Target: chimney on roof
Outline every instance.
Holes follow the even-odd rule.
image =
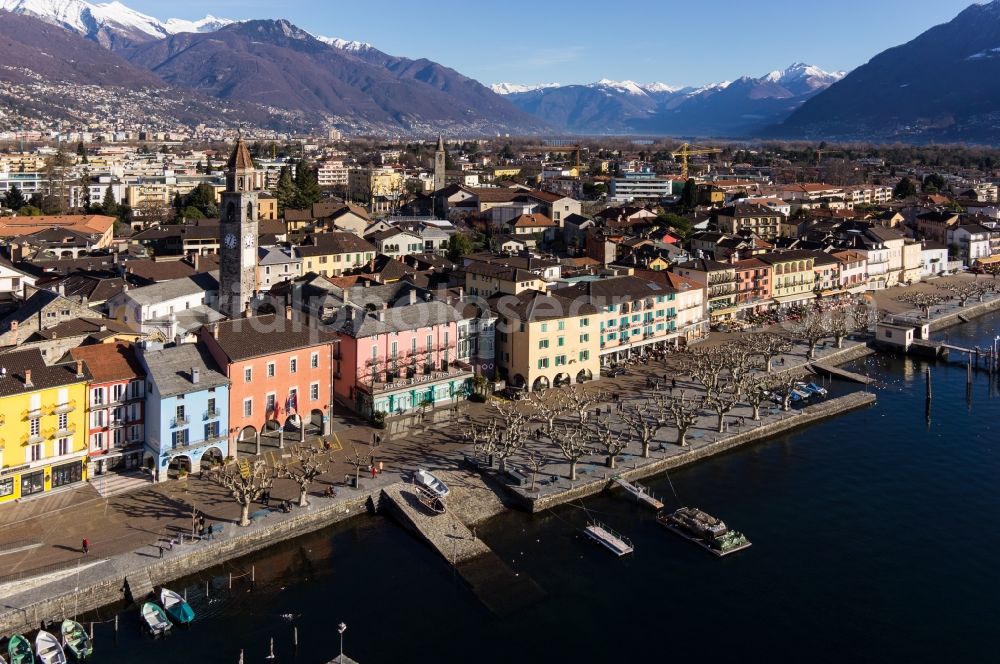
[[[381,309],[376,312],[377,319],[381,322],[385,321],[385,309]]]
[[[200,371],[197,367],[192,367],[191,372],[191,382],[194,384],[198,384],[200,381]]]
[[[464,299],[464,287],[460,286],[458,289],[458,298],[460,302]]]
[[[286,305],[285,308],[285,317],[288,321],[292,319],[292,315],[293,309],[291,305]]]
[[[219,337],[219,326],[218,322],[216,322],[212,324],[211,330],[213,338],[217,340]]]
[[[29,388],[33,387],[32,378],[32,372],[30,369],[26,369],[24,373],[24,384],[25,388]]]
[[[354,318],[354,309],[350,306],[345,306],[346,318],[346,322],[352,322]]]
[[[415,288],[411,288],[408,293],[408,303],[413,306],[417,300],[417,294]]]
[[[199,272],[200,258],[200,253],[195,253],[192,258],[192,262],[195,272]]]
[[[76,365],[76,378],[84,378],[83,364],[84,364],[82,360],[77,360]]]
[[[60,283],[58,286],[58,294],[61,296],[65,296],[65,287],[64,283]]]

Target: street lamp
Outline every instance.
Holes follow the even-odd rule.
[[[345,623],[342,622],[338,624],[338,632],[340,636],[340,653],[339,660],[340,664],[343,664],[343,635],[347,628]]]

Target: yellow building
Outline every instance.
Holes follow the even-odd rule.
[[[496,179],[502,179],[515,177],[521,173],[521,167],[498,167],[493,169],[493,177]]]
[[[87,382],[90,377],[82,363],[47,366],[39,350],[33,349],[0,355],[0,503],[40,494],[86,480],[87,452],[88,448],[86,418]]]
[[[328,277],[336,277],[351,269],[365,265],[376,256],[376,247],[365,239],[348,232],[315,233],[296,249],[302,260],[301,274],[306,274],[311,272]]]
[[[404,198],[405,190],[403,173],[387,168],[376,169],[364,168],[354,168],[348,172],[348,196],[352,201],[366,205],[374,213],[383,213],[391,211],[399,207]]]
[[[600,333],[597,308],[587,302],[535,291],[527,291],[516,295],[499,295],[491,299],[491,308],[498,313],[496,340],[496,358],[498,367],[510,385],[532,391],[590,380],[598,377],[600,372]]]
[[[812,252],[805,250],[791,250],[760,255],[756,258],[772,266],[772,283],[771,296],[779,307],[813,299],[815,295],[816,278],[814,266],[815,256]]]

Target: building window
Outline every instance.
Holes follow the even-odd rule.
[[[31,418],[29,426],[29,430],[30,436],[35,437],[40,435],[40,418]]]
[[[57,445],[57,454],[60,456],[66,455],[70,453],[70,442],[68,438],[59,438]]]
[[[289,410],[290,409],[298,410],[297,397],[297,388],[290,388],[287,402]]]
[[[566,356],[564,355],[559,355],[561,356],[556,356],[555,361],[555,366],[565,366],[566,364]]]
[[[579,360],[581,361],[585,361],[589,360],[589,351],[584,350],[586,351],[580,351],[579,356]]]
[[[319,401],[319,383],[312,383],[310,386],[310,401]]]
[[[244,417],[250,417],[253,415],[252,398],[246,398],[243,403],[243,407]]]
[[[541,326],[541,332],[545,333],[546,332],[548,331],[548,327],[547,323],[542,323]]]
[[[209,398],[207,407],[208,417],[217,417],[218,413],[216,406],[216,398]]]
[[[290,360],[289,367],[289,371],[293,374],[297,372],[297,358],[291,358]]]
[[[319,367],[319,354],[315,352],[310,355],[310,364],[311,368],[315,369]]]
[[[580,325],[581,327],[585,327],[589,326],[589,318],[582,318],[580,321]]]
[[[44,491],[44,471],[39,471],[21,475],[21,496],[30,495]]]
[[[272,412],[275,410],[276,402],[276,393],[270,393],[266,395],[266,412]]]
[[[538,368],[541,369],[548,368],[549,366],[549,362],[548,358],[540,358],[538,361]]]
[[[581,343],[585,343],[589,341],[589,334],[585,333],[580,335],[580,341]]]
[[[40,460],[44,458],[44,449],[42,443],[37,443],[30,446],[30,459],[32,462]]]
[[[541,349],[545,349],[549,347],[549,340],[545,339],[539,341],[539,348]]]
[[[188,442],[188,429],[183,429],[172,433],[172,447],[175,448],[179,447],[186,446]]]
[[[560,347],[565,345],[565,339],[563,336],[559,336],[561,337],[558,337],[558,346],[560,346]]]
[[[219,437],[219,430],[220,426],[218,421],[214,421],[205,424],[205,440],[209,440],[214,439]]]
[[[14,481],[12,477],[11,477],[0,480],[0,497],[8,496],[14,494]]]
[[[274,362],[268,362],[266,366],[266,374],[268,378],[273,378],[276,374],[276,366]]]
[[[247,366],[244,370],[244,379],[246,383],[252,382],[252,368]]]

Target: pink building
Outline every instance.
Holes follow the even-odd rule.
[[[392,416],[427,406],[444,405],[466,397],[471,390],[472,372],[469,366],[456,360],[459,313],[449,304],[436,300],[368,311],[350,304],[346,307],[340,333],[339,349],[334,355],[334,393],[336,399],[369,418],[378,411]]]

